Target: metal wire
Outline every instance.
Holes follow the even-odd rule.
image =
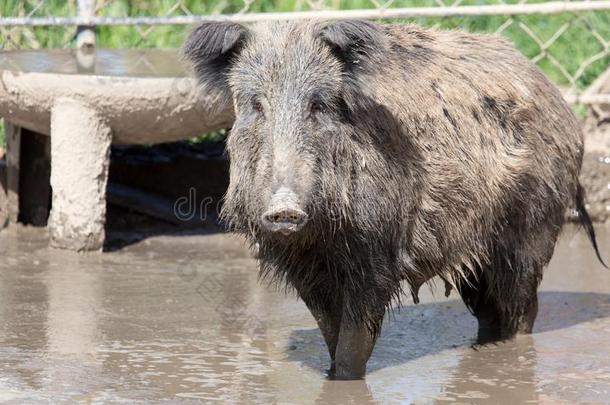
[[[303,11],[255,13],[246,13],[242,12],[233,14],[168,16],[158,17],[144,16],[109,17],[89,15],[82,15],[71,17],[0,17],[0,26],[44,26],[65,25],[88,26],[121,26],[144,25],[187,25],[210,20],[227,20],[244,23],[265,21],[309,19],[340,20],[345,19],[383,19],[433,17],[454,17],[508,15],[532,15],[537,14],[548,15],[594,11],[610,11],[610,1],[586,1],[582,2],[553,2],[530,4],[511,4],[446,7],[381,8],[377,9],[343,10]]]

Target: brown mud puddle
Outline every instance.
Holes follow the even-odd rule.
[[[142,402],[317,403],[505,403],[610,402],[610,272],[599,266],[583,232],[567,227],[540,290],[540,311],[534,335],[472,349],[477,324],[455,294],[444,299],[442,282],[433,292],[423,289],[421,305],[407,304],[388,319],[369,365],[367,381],[347,382],[327,381],[323,375],[329,359],[317,326],[302,302],[258,283],[255,264],[239,239],[228,235],[156,236],[112,253],[83,255],[48,249],[44,230],[16,227],[0,232],[0,401],[7,403],[88,402]],[[608,257],[610,250],[610,229],[598,227],[600,247]]]

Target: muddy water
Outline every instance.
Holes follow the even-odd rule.
[[[179,51],[172,49],[98,49],[92,52],[83,52],[72,49],[47,49],[43,50],[30,50],[6,51],[0,52],[0,70],[23,72],[49,73],[131,77],[182,77],[187,76],[186,62],[182,61]]]
[[[84,255],[49,250],[44,231],[14,227],[0,233],[0,399],[4,403],[88,402],[154,402],[307,403],[505,403],[610,402],[610,272],[599,267],[584,235],[567,228],[545,277],[540,294],[540,313],[534,334],[511,341],[472,349],[477,324],[454,294],[444,299],[441,286],[433,292],[426,292],[419,306],[408,304],[388,319],[371,360],[366,381],[336,382],[323,378],[328,359],[321,336],[304,305],[292,296],[260,285],[256,278],[256,267],[238,239],[225,235],[155,237],[112,253]],[[600,246],[610,252],[610,231],[600,228]]]

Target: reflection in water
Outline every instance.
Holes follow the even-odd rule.
[[[267,388],[271,385],[269,373],[279,363],[270,358],[264,319],[252,322],[253,314],[260,314],[265,306],[260,295],[256,274],[249,267],[252,261],[232,260],[223,265],[205,259],[196,262],[170,266],[159,275],[167,281],[162,284],[155,283],[131,285],[128,297],[105,301],[105,312],[116,313],[125,307],[136,307],[144,320],[152,316],[163,320],[168,314],[171,318],[168,324],[160,325],[135,319],[127,315],[121,324],[109,319],[102,326],[108,341],[101,353],[106,374],[118,375],[132,391],[153,388],[160,390],[159,398],[174,397],[186,399],[210,401],[219,399],[236,403],[255,401],[269,402],[274,396]],[[117,288],[115,279],[105,280],[108,295]]]
[[[3,265],[0,270],[0,357],[2,364],[2,377],[0,381],[14,381],[16,388],[22,386],[24,390],[30,389],[39,390],[43,388],[44,375],[39,360],[44,355],[47,344],[47,336],[46,321],[48,304],[48,295],[47,286],[43,278],[48,267],[48,263],[45,257],[33,257],[28,254],[29,245],[25,242],[15,238],[13,243],[20,253],[16,254],[5,244],[0,244],[0,255]],[[11,277],[3,271],[8,266],[21,269],[21,277]]]
[[[87,74],[105,76],[138,77],[186,77],[188,70],[185,63],[181,59],[177,50],[167,49],[96,49],[89,51],[85,51],[69,49],[46,49],[42,50],[5,51],[0,53],[0,70],[28,72],[68,74]]]
[[[55,353],[69,355],[82,359],[89,360],[94,355],[99,344],[97,324],[97,309],[101,307],[98,274],[88,271],[81,258],[71,253],[64,253],[62,259],[63,265],[72,269],[67,276],[64,272],[50,271],[46,274],[46,283],[49,288],[47,325],[48,337],[48,351]]]
[[[451,403],[460,402],[474,404],[487,404],[491,401],[500,399],[517,404],[522,404],[537,400],[537,382],[535,377],[536,359],[536,352],[532,336],[519,336],[514,341],[488,345],[470,350],[463,354],[449,381],[443,385],[441,393],[436,399],[435,403]]]
[[[94,49],[84,48],[86,49],[77,49],[75,53],[76,72],[80,74],[92,74],[95,72],[96,58],[96,53]]]
[[[333,404],[373,404],[377,403],[374,399],[369,387],[365,380],[349,381],[335,381],[325,380],[322,385],[320,392],[315,403],[320,405]]]

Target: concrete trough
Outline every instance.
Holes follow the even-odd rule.
[[[7,132],[6,202],[9,221],[14,222],[21,216],[36,216],[44,207],[27,208],[21,201],[46,201],[38,195],[43,188],[45,161],[50,162],[51,208],[49,227],[52,246],[80,251],[100,250],[103,245],[110,144],[152,144],[182,140],[230,126],[233,119],[232,108],[218,92],[202,91],[189,76],[188,71],[177,50],[100,50],[89,52],[70,50],[45,50],[41,51],[14,51],[0,52],[0,116],[5,120]],[[32,162],[38,162],[35,170],[25,169]]]

